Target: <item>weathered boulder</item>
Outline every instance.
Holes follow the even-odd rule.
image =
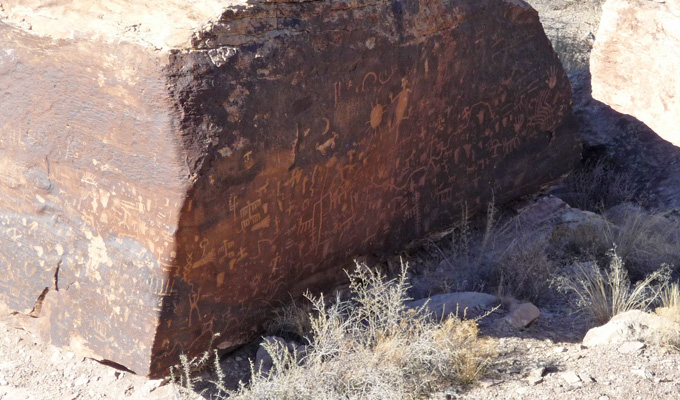
[[[501,304],[499,299],[495,296],[486,293],[476,292],[452,292],[454,293],[439,294],[427,298],[405,302],[405,307],[418,310],[422,308],[427,312],[431,313],[434,318],[441,320],[450,316],[454,316],[460,318],[476,318],[490,311],[495,307]]]
[[[534,321],[540,317],[540,310],[532,303],[528,302],[516,305],[512,308],[510,313],[504,318],[513,328],[518,329],[523,329],[531,325]]]
[[[608,0],[603,7],[602,18],[594,47],[591,55],[592,93],[593,98],[607,104],[617,111],[631,115],[643,122],[663,138],[676,145],[680,145],[680,78],[679,72],[680,62],[680,0],[653,1],[645,0]]]
[[[657,344],[665,342],[668,338],[677,337],[680,327],[677,322],[659,315],[645,312],[638,310],[631,310],[614,316],[607,324],[589,330],[583,340],[584,346],[595,346],[599,345],[632,342],[638,341]]]
[[[45,339],[96,358],[111,360],[144,375],[162,376],[183,352],[190,357],[204,352],[218,332],[217,347],[227,350],[257,336],[271,308],[308,289],[329,289],[341,279],[343,264],[355,255],[383,254],[457,221],[464,203],[473,213],[493,198],[499,203],[536,191],[568,171],[579,157],[580,144],[571,123],[571,88],[533,9],[520,0],[366,0],[290,2],[146,1],[115,2],[14,0],[2,2],[0,32],[0,302],[34,316],[38,332]]]

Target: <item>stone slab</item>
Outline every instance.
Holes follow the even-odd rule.
[[[537,191],[570,170],[580,154],[580,143],[572,123],[570,85],[533,9],[522,1],[460,0],[224,3],[225,9],[214,15],[210,1],[186,3],[208,11],[183,17],[175,1],[148,15],[159,28],[168,14],[167,29],[188,33],[182,40],[165,41],[177,32],[150,33],[133,23],[144,2],[133,2],[121,12],[119,2],[107,1],[90,9],[81,2],[51,2],[42,9],[29,0],[4,2],[0,33],[0,260],[0,301],[15,310],[33,315],[41,338],[95,358],[110,360],[145,375],[162,378],[182,354],[198,356],[212,344],[227,350],[257,337],[272,308],[299,296],[308,288],[329,291],[343,279],[343,269],[354,256],[387,254],[414,240],[457,223],[464,205],[474,214],[493,199],[499,204]],[[56,28],[39,27],[42,17],[56,19]]]

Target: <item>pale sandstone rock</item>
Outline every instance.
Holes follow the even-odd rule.
[[[567,384],[572,385],[577,385],[582,383],[581,379],[577,373],[573,371],[566,371],[560,374],[562,378]]]
[[[631,115],[643,122],[663,138],[678,146],[680,141],[680,50],[680,0],[669,0],[661,2],[645,0],[608,0],[603,7],[602,18],[594,47],[591,54],[592,92],[593,98],[607,104],[619,112]]]
[[[615,343],[634,342],[661,343],[669,334],[680,332],[678,324],[666,318],[638,310],[632,310],[614,316],[607,324],[589,330],[583,340],[585,346],[592,346]]]
[[[618,352],[622,354],[628,354],[637,353],[643,349],[647,346],[643,343],[638,341],[630,341],[624,343],[618,348]]]

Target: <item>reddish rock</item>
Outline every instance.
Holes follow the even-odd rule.
[[[594,47],[591,56],[592,90],[593,98],[602,102],[622,113],[631,115],[643,122],[664,139],[680,147],[680,73],[680,51],[680,0],[655,1],[643,0],[608,0],[603,7],[602,18]]]
[[[0,24],[0,217],[0,301],[13,309],[35,315],[41,337],[95,358],[112,360],[142,374],[161,377],[183,352],[191,357],[204,352],[217,332],[219,348],[232,348],[257,336],[271,308],[309,289],[330,290],[343,276],[342,269],[353,256],[388,253],[456,222],[465,203],[473,213],[493,198],[498,204],[534,192],[569,171],[580,153],[580,144],[571,123],[571,86],[533,10],[524,1],[367,1],[234,3],[224,13],[210,14],[217,2],[131,2],[128,10],[116,10],[113,4],[58,0],[31,12],[38,1],[3,1],[5,21]]]

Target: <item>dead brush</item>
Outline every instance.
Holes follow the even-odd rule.
[[[242,383],[239,390],[220,394],[231,399],[309,399],[320,400],[353,399],[423,399],[452,384],[465,385],[477,379],[489,363],[493,353],[493,344],[477,337],[477,327],[475,321],[462,321],[454,317],[438,322],[424,309],[412,310],[403,306],[409,286],[406,277],[406,266],[402,264],[401,275],[389,281],[380,273],[357,263],[354,273],[348,274],[353,295],[351,300],[343,301],[338,298],[331,306],[325,306],[323,297],[310,299],[315,312],[310,315],[312,337],[305,355],[300,360],[284,346],[267,348],[274,361],[274,368],[265,375],[253,367],[251,382],[247,384]]]
[[[492,278],[500,297],[508,296],[528,300],[539,304],[550,299],[553,293],[549,290],[550,283],[558,269],[558,265],[549,255],[549,242],[545,240],[534,240],[528,235],[519,234],[497,258]]]
[[[294,301],[289,304],[278,308],[273,311],[273,317],[270,319],[265,328],[268,334],[279,336],[288,339],[292,339],[299,340],[305,338],[311,330],[311,324],[309,316],[311,309],[307,304],[301,305]]]
[[[589,161],[578,167],[565,179],[560,197],[572,206],[584,210],[600,212],[618,204],[634,200],[636,190],[632,177],[628,174],[616,172],[611,163],[602,157],[594,161]]]

